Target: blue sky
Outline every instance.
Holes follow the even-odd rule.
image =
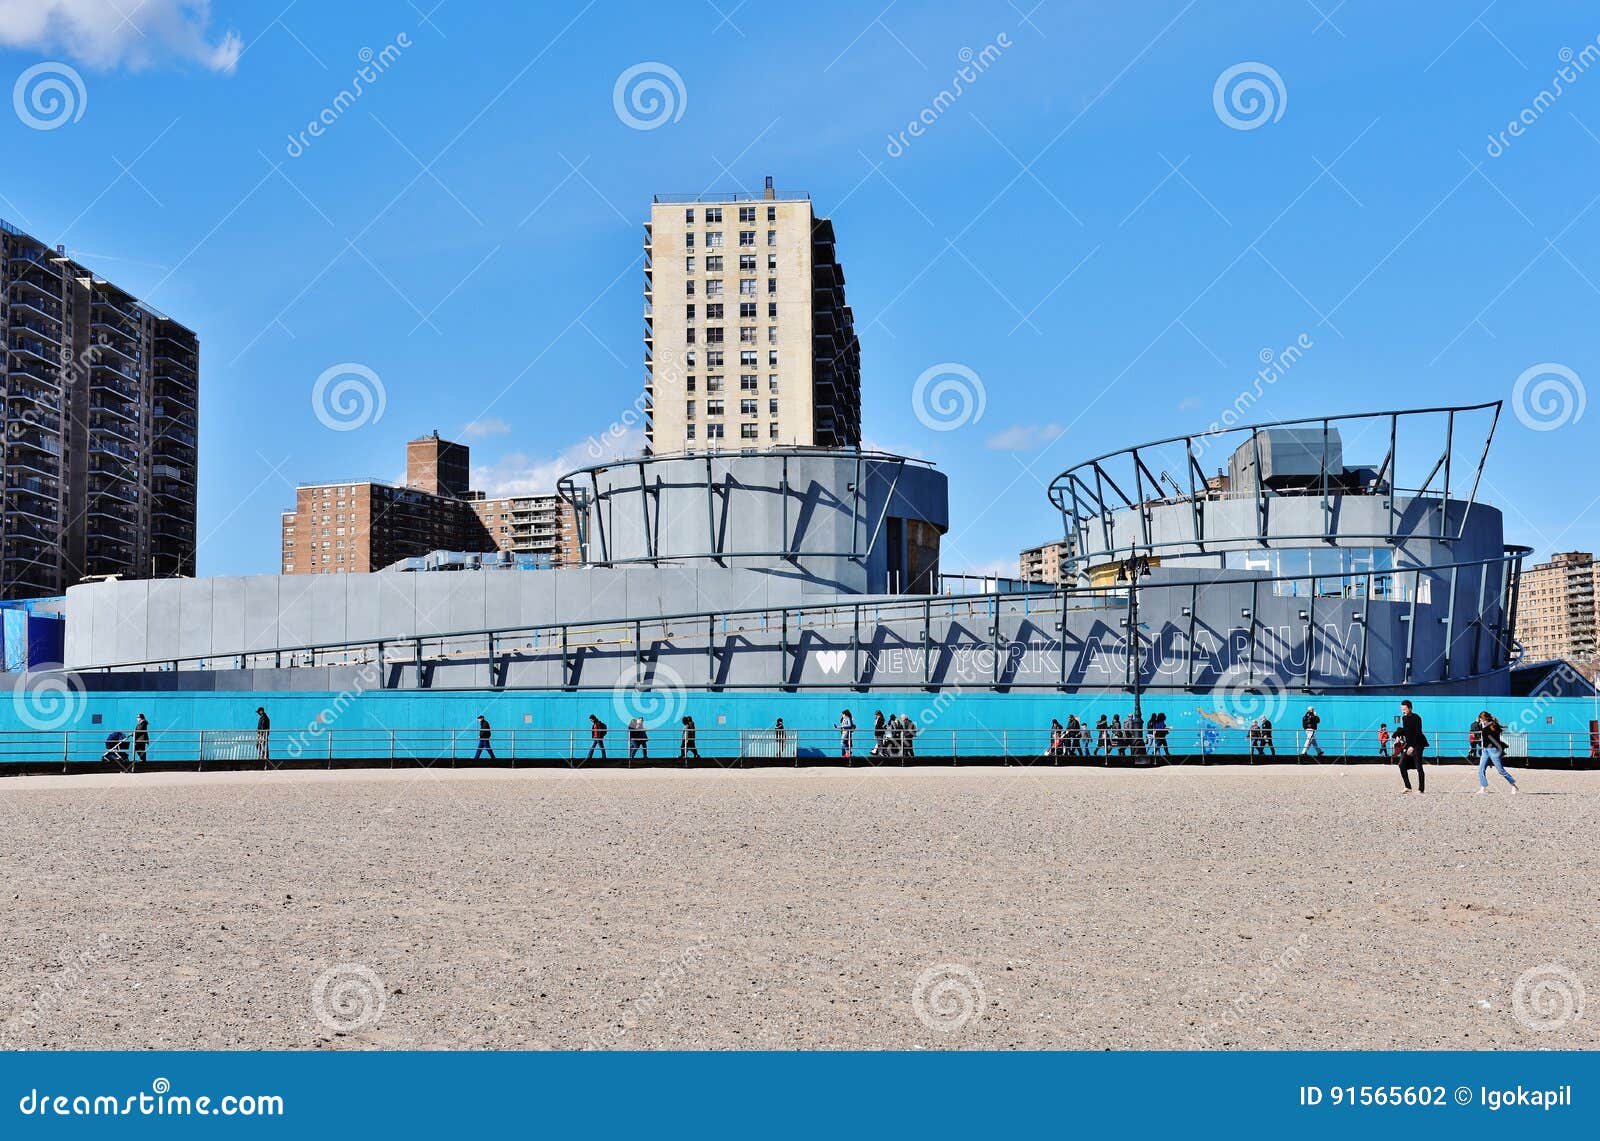
[[[1546,100],[1565,53],[1595,46],[1600,16],[1582,3],[1396,5],[1374,1],[815,5],[0,1],[0,72],[14,101],[0,114],[0,215],[52,242],[195,329],[202,339],[201,574],[271,572],[295,482],[361,475],[394,479],[403,467],[403,441],[433,428],[467,439],[490,487],[544,487],[620,421],[642,384],[642,225],[653,193],[757,188],[770,175],[834,218],[862,344],[865,425],[869,441],[936,460],[951,476],[947,569],[1012,567],[1019,548],[1060,534],[1044,484],[1076,460],[1144,439],[1202,429],[1247,389],[1263,349],[1312,346],[1256,408],[1260,420],[1390,407],[1510,399],[1518,377],[1542,365],[1554,405],[1507,411],[1489,469],[1487,499],[1507,508],[1507,539],[1549,549],[1600,549],[1600,491],[1591,473],[1600,409],[1576,415],[1600,372],[1600,66],[1567,64],[1571,76]],[[317,380],[335,366],[360,364],[382,384],[383,411],[353,430],[330,430],[312,402]],[[912,389],[925,371],[952,363],[981,384],[983,414],[937,431],[917,415]],[[639,63],[667,79],[670,115],[642,130],[617,80]],[[41,62],[70,65],[82,86],[68,85],[65,122],[28,101],[24,74]],[[331,105],[371,53],[392,46],[389,63],[316,139],[290,141]],[[1258,77],[1265,104],[1214,99],[1220,76]],[[970,54],[994,49],[954,101],[937,101]]]

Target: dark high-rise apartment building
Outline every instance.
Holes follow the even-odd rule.
[[[0,598],[53,596],[88,576],[163,577],[194,573],[198,414],[198,344],[194,333],[40,240],[0,221],[0,332],[4,345],[0,379],[4,394],[3,513],[0,517]]]

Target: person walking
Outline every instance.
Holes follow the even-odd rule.
[[[592,760],[597,749],[602,760],[607,759],[605,740],[608,729],[607,725],[595,714],[589,715],[591,738],[591,743],[585,760]]]
[[[1165,712],[1158,712],[1152,719],[1151,731],[1152,751],[1153,755],[1162,755],[1171,756],[1168,740],[1169,729]]]
[[[697,760],[701,759],[696,740],[697,736],[696,726],[692,716],[686,715],[681,718],[682,730],[681,734],[679,759],[684,761],[686,768],[688,759],[691,754]]]
[[[1095,728],[1097,736],[1097,741],[1095,748],[1095,753],[1102,753],[1109,758],[1111,751],[1111,744],[1110,727],[1106,716],[1102,713],[1097,720]]]
[[[263,762],[270,761],[270,719],[264,707],[257,707],[258,720],[256,730],[256,739],[257,759]]]
[[[1273,737],[1273,725],[1269,716],[1262,716],[1260,728],[1262,749],[1262,755],[1270,754],[1277,756]]]
[[[478,726],[478,740],[473,760],[477,761],[486,753],[490,761],[497,760],[492,747],[492,729],[485,716],[480,713],[477,718]]]
[[[1467,735],[1468,751],[1467,758],[1469,762],[1474,762],[1479,759],[1481,743],[1481,722],[1482,714],[1471,722]]]
[[[1480,757],[1478,767],[1478,777],[1480,784],[1477,794],[1482,795],[1488,791],[1487,771],[1491,763],[1508,784],[1513,795],[1518,793],[1517,783],[1507,771],[1504,765],[1504,726],[1487,711],[1482,711],[1475,725],[1478,734]]]
[[[1066,755],[1070,757],[1082,756],[1082,742],[1083,727],[1075,714],[1070,714],[1066,726]]]
[[[1110,724],[1109,734],[1112,745],[1120,755],[1125,756],[1127,752],[1122,720],[1120,714],[1113,714]]]
[[[648,761],[648,740],[643,718],[635,716],[628,724],[628,757],[630,761],[637,756]]]
[[[917,727],[909,715],[901,714],[901,731],[903,740],[902,753],[902,759],[915,757],[914,739],[917,734]]]
[[[849,709],[844,709],[836,726],[840,734],[841,758],[850,759],[853,755],[853,737],[856,727],[852,714]]]
[[[1065,746],[1064,738],[1065,728],[1059,719],[1053,718],[1050,725],[1049,736],[1049,742],[1046,755],[1051,758],[1058,758],[1064,754]]]
[[[874,738],[874,746],[871,753],[872,756],[885,756],[885,751],[887,732],[887,725],[884,715],[881,710],[875,710],[873,730]]]
[[[1389,759],[1389,752],[1390,734],[1386,722],[1380,724],[1378,732],[1378,746],[1379,756],[1385,759]]]
[[[1429,742],[1423,730],[1421,715],[1416,714],[1411,700],[1403,700],[1401,704],[1401,714],[1398,728],[1396,753],[1399,759],[1399,766],[1406,793],[1412,792],[1408,771],[1413,766],[1417,774],[1417,785],[1416,792],[1425,793],[1425,776],[1423,766],[1423,754]]]
[[[1308,707],[1302,719],[1302,728],[1305,733],[1305,740],[1301,755],[1306,756],[1314,750],[1318,758],[1322,758],[1325,754],[1316,737],[1317,730],[1320,724],[1320,718],[1313,707]]]
[[[783,720],[780,716],[776,721],[773,731],[776,751],[774,756],[781,758],[786,755],[787,733]]]
[[[1263,750],[1261,737],[1260,718],[1250,720],[1247,730],[1247,737],[1249,756],[1253,759],[1263,754]]]
[[[137,715],[135,724],[132,734],[133,759],[135,764],[146,763],[148,759],[147,754],[149,734],[148,720],[142,712]]]

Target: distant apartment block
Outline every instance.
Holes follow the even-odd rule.
[[[1020,553],[1019,562],[1020,578],[1026,582],[1061,584],[1064,580],[1063,564],[1070,550],[1066,541],[1055,541],[1027,549]]]
[[[536,557],[552,566],[570,566],[579,564],[578,530],[572,506],[554,494],[478,498],[471,503],[479,524],[498,550]]]
[[[1576,551],[1554,554],[1549,562],[1523,569],[1517,606],[1516,635],[1524,650],[1524,660],[1530,663],[1558,659],[1585,661],[1600,658],[1600,580],[1593,553]]]
[[[0,521],[0,598],[53,596],[89,576],[153,577],[188,576],[194,574],[198,424],[198,343],[194,333],[40,240],[0,221],[0,335],[5,343],[0,378],[5,400],[4,511]]]
[[[575,530],[555,495],[488,498],[470,489],[470,452],[468,446],[443,439],[436,432],[407,442],[407,475],[403,485],[374,480],[351,480],[300,485],[294,510],[282,513],[282,574],[321,574],[378,571],[398,561],[440,551],[482,552],[500,550],[548,556],[551,565],[560,565],[568,549],[576,550]]]
[[[647,453],[764,449],[791,446],[855,447],[861,440],[860,351],[830,219],[815,216],[809,195],[776,192],[769,177],[763,195],[656,196],[645,238],[645,277]]]

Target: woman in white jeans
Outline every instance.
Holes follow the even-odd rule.
[[[1488,711],[1482,711],[1477,722],[1480,747],[1478,774],[1480,785],[1478,795],[1486,794],[1488,785],[1487,772],[1491,763],[1510,786],[1511,793],[1516,794],[1518,790],[1515,781],[1503,765],[1504,747],[1504,728]]]

